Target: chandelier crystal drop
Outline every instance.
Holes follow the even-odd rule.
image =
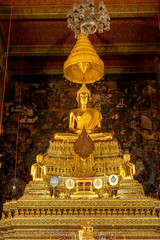
[[[87,0],[85,4],[81,0],[77,6],[76,2],[73,6],[73,10],[68,13],[67,18],[68,27],[72,29],[70,30],[73,30],[75,34],[75,38],[77,39],[82,32],[85,36],[92,34],[93,34],[97,31],[102,34],[104,30],[109,31],[110,29],[110,18],[106,8],[103,2],[100,2],[99,7],[99,13],[96,14],[95,12],[94,1],[92,0]]]

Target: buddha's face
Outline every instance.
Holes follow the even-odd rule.
[[[43,156],[39,154],[38,154],[36,158],[36,162],[39,163],[41,163],[43,159]]]
[[[80,104],[83,105],[87,105],[88,101],[88,93],[81,93],[79,97],[80,99]]]

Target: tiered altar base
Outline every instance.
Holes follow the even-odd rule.
[[[6,202],[4,205],[4,213],[0,222],[1,234],[0,239],[6,239],[10,240],[21,239],[26,239],[31,240],[35,239],[39,240],[53,239],[58,239],[64,233],[67,239],[69,239],[73,236],[77,237],[77,233],[81,226],[82,220],[88,220],[94,229],[94,237],[100,240],[102,235],[108,237],[115,232],[119,240],[124,239],[124,235],[126,239],[135,240],[140,240],[144,239],[151,240],[160,239],[160,234],[158,230],[160,225],[160,220],[159,216],[160,210],[160,201],[153,199],[144,197],[144,198],[138,200],[124,199],[115,199],[111,198],[105,199],[49,199],[40,200],[38,199],[31,200],[22,198],[16,201]]]

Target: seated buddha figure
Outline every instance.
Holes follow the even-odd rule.
[[[33,181],[43,181],[43,178],[46,174],[46,167],[43,163],[43,156],[42,154],[38,154],[36,157],[36,163],[34,164],[32,164],[31,169],[31,174],[33,178]]]
[[[120,170],[120,174],[123,180],[133,180],[133,177],[135,173],[135,164],[131,163],[130,160],[130,155],[128,152],[124,154],[123,159],[123,163],[121,164],[119,168]]]
[[[83,128],[85,127],[86,132],[88,133],[92,140],[111,140],[112,138],[112,134],[110,133],[101,133],[101,124],[102,116],[100,112],[96,109],[87,107],[87,105],[89,102],[91,98],[91,94],[85,84],[83,84],[79,91],[77,93],[77,100],[79,108],[71,110],[69,116],[69,127],[70,133],[57,133],[54,135],[54,139],[57,140],[61,140],[65,141],[66,140],[75,141],[81,133]]]

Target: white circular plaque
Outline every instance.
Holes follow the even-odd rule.
[[[96,178],[95,180],[94,178],[93,184],[96,189],[100,189],[102,186],[102,180],[100,178]]]
[[[118,176],[116,175],[110,175],[109,178],[109,184],[113,186],[117,185],[118,181]]]
[[[70,190],[71,189],[75,186],[75,183],[73,179],[72,178],[68,178],[70,179],[67,179],[65,183],[66,187],[66,188]]]

